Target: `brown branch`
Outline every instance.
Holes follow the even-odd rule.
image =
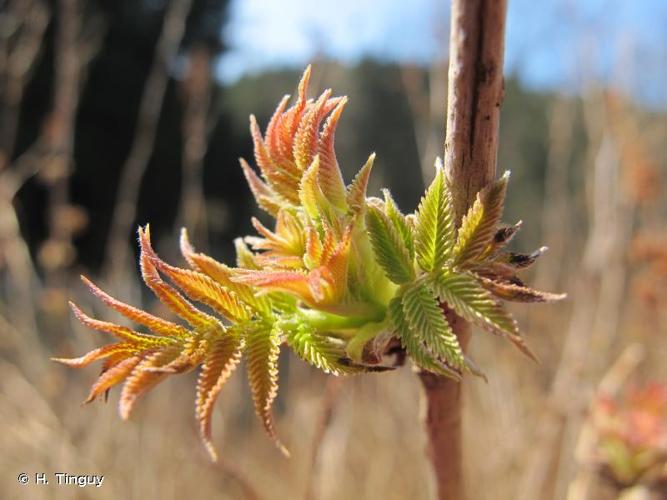
[[[77,6],[77,0],[58,0],[57,27],[55,43],[55,66],[53,108],[44,123],[40,142],[45,154],[40,160],[44,165],[39,171],[40,178],[49,186],[49,237],[40,249],[39,260],[46,272],[47,287],[55,288],[64,286],[63,268],[74,258],[74,250],[71,240],[71,231],[61,218],[69,201],[69,184],[68,179],[72,168],[75,119],[78,106],[81,68],[78,55],[78,42],[81,19]],[[63,298],[61,305],[65,305]]]
[[[136,128],[137,132],[129,154],[122,169],[121,176],[117,189],[116,202],[113,213],[104,266],[112,275],[118,275],[126,266],[128,255],[128,238],[135,218],[141,180],[145,173],[152,153],[157,131],[160,114],[169,79],[168,66],[176,56],[184,34],[186,20],[192,4],[192,0],[172,0],[168,5],[160,36],[157,43],[153,62],[145,84],[139,110]]]
[[[447,117],[444,163],[448,177],[453,186],[456,220],[460,220],[478,191],[495,178],[500,108],[503,95],[503,64],[506,0],[452,0]],[[460,500],[465,498],[462,458],[462,388],[460,383],[422,371],[420,377],[424,391],[426,403],[425,425],[428,436],[428,453],[435,471],[439,500]],[[449,311],[445,311],[462,346],[465,351],[471,335],[470,325]]]
[[[19,114],[19,108],[23,97],[26,84],[30,77],[36,61],[43,45],[42,40],[50,18],[49,6],[41,1],[23,1],[21,2],[8,2],[0,16],[0,21],[6,27],[0,36],[0,170],[7,167],[12,157],[15,144]],[[6,29],[13,25],[15,29]]]
[[[211,52],[205,45],[191,49],[188,59],[189,71],[182,83],[182,88],[185,105],[182,126],[184,144],[182,166],[183,175],[180,213],[178,217],[178,226],[186,226],[199,245],[204,248],[206,222],[205,217],[205,203],[203,189],[203,162],[207,147],[208,124],[208,113],[211,95]]]

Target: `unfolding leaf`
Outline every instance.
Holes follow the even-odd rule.
[[[423,281],[418,281],[407,286],[402,301],[404,315],[411,329],[422,339],[429,350],[446,361],[448,365],[459,370],[464,364],[463,354],[457,338],[446,319],[442,310]]]
[[[340,345],[340,341],[328,338],[324,335],[314,330],[310,325],[304,323],[288,331],[287,340],[288,344],[298,356],[308,363],[328,373],[336,375],[354,373],[358,372],[359,368],[350,365],[347,361],[344,346]]]
[[[335,131],[342,112],[347,102],[347,98],[342,98],[327,120],[320,137],[320,147],[319,151],[320,159],[320,182],[322,190],[329,201],[337,208],[342,211],[347,210],[346,191],[345,186],[337,160],[334,148],[334,143]]]
[[[223,386],[240,361],[243,344],[243,338],[237,335],[226,335],[215,340],[202,366],[197,382],[196,405],[195,412],[200,428],[200,435],[212,459],[217,461],[217,455],[211,440],[211,423],[215,401]]]
[[[388,278],[397,284],[403,284],[414,279],[415,275],[412,260],[398,228],[381,210],[369,205],[366,217],[366,223],[375,256],[378,262],[382,267]]]
[[[229,267],[221,263],[209,256],[202,253],[197,253],[192,246],[187,236],[187,232],[184,227],[181,232],[180,244],[181,252],[188,263],[192,268],[205,274],[225,288],[234,293],[249,307],[261,314],[266,315],[270,313],[270,304],[266,297],[258,296],[250,286],[232,281],[233,270]]]
[[[172,345],[174,340],[167,337],[149,335],[134,331],[129,328],[109,322],[97,320],[88,316],[79,309],[74,303],[70,302],[69,304],[75,316],[81,323],[90,328],[103,332],[108,333],[121,340],[126,341],[138,347],[152,347]]]
[[[364,210],[366,193],[367,188],[371,172],[375,158],[375,153],[372,153],[364,165],[357,174],[350,185],[347,190],[347,203],[353,214],[360,214]]]
[[[401,295],[391,299],[388,309],[391,319],[398,337],[401,342],[402,347],[406,350],[410,357],[419,367],[432,372],[452,378],[456,380],[460,380],[461,376],[459,372],[446,364],[438,360],[436,355],[433,354],[425,344],[423,338],[415,331],[410,326],[405,316]]]
[[[71,367],[78,368],[85,367],[96,361],[104,359],[117,354],[124,354],[131,355],[139,350],[134,344],[128,342],[123,343],[117,343],[104,346],[93,350],[78,358],[51,358],[52,360],[66,365]]]
[[[416,220],[415,240],[415,248],[417,261],[422,269],[427,272],[438,271],[450,256],[454,243],[454,225],[451,195],[447,186],[442,168],[437,168],[436,176],[421,201],[419,207]]]
[[[319,169],[320,161],[319,156],[315,156],[311,164],[305,172],[302,178],[299,189],[299,196],[301,204],[305,212],[312,221],[318,222],[324,220],[331,224],[334,222],[334,208],[326,198],[319,184]]]
[[[93,385],[87,398],[83,403],[90,403],[103,393],[106,393],[110,388],[124,380],[134,369],[141,360],[141,356],[132,356],[122,360],[105,370],[103,372]]]
[[[123,420],[127,420],[136,401],[139,397],[152,388],[165,378],[168,374],[146,370],[150,368],[162,366],[174,360],[178,355],[178,350],[174,349],[167,349],[150,354],[140,361],[128,376],[123,386],[120,397],[119,406],[119,414]]]
[[[259,207],[261,208],[271,215],[275,217],[281,207],[280,201],[272,190],[266,183],[262,181],[243,158],[239,159],[246,180],[255,199]]]
[[[112,297],[100,289],[85,276],[81,276],[81,279],[96,297],[97,297],[105,304],[132,321],[148,328],[153,332],[160,335],[182,337],[187,336],[188,332],[184,327],[155,316],[133,306],[124,303]]]
[[[484,289],[472,275],[465,273],[457,273],[442,271],[433,281],[433,289],[441,301],[445,302],[463,318],[505,336],[527,355],[537,361],[536,356],[525,344],[521,337],[516,321],[502,305],[494,299],[488,291]]]
[[[178,292],[162,280],[159,275],[152,258],[155,254],[150,244],[150,238],[148,226],[146,229],[139,229],[139,236],[141,249],[140,264],[143,279],[148,286],[153,291],[160,301],[176,314],[195,327],[207,329],[219,324],[218,320],[207,314],[197,309]]]
[[[477,259],[492,242],[496,233],[498,224],[502,215],[505,196],[510,172],[506,172],[501,179],[492,183],[477,194],[476,200],[463,218],[458,233],[454,253],[457,264],[463,264]]]
[[[411,228],[407,221],[405,216],[401,213],[388,190],[384,188],[383,193],[384,197],[385,213],[390,220],[392,221],[403,241],[408,251],[411,262],[414,258],[414,236]]]
[[[236,249],[237,265],[238,267],[248,269],[260,269],[255,260],[254,254],[250,251],[245,243],[244,244],[243,238],[235,238],[234,241],[235,251]]]
[[[262,422],[267,433],[274,441],[278,447],[285,455],[289,455],[288,451],[280,442],[276,433],[271,408],[278,391],[278,358],[280,349],[281,333],[277,328],[263,327],[257,327],[248,330],[246,338],[246,352],[248,376],[256,412]]]
[[[249,319],[249,312],[233,291],[226,289],[205,274],[172,266],[163,261],[156,254],[152,253],[149,256],[156,267],[166,275],[193,300],[203,303],[214,309],[217,313],[230,320],[243,321]]]
[[[300,170],[304,170],[308,168],[319,151],[319,147],[318,142],[320,125],[325,116],[326,109],[325,106],[331,95],[331,90],[327,89],[307,111],[300,122],[294,137],[293,153],[297,166]]]

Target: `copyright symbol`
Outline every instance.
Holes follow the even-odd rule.
[[[19,473],[17,479],[20,484],[27,484],[29,481],[29,475],[26,473]]]

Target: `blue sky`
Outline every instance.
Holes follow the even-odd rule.
[[[576,92],[593,82],[611,83],[631,94],[642,103],[653,106],[667,106],[667,0],[509,0],[507,28],[506,72],[516,74],[530,88]],[[245,73],[283,66],[303,67],[315,55],[324,55],[352,64],[365,56],[374,56],[384,60],[428,62],[444,55],[447,48],[449,3],[435,0],[338,0],[323,2],[303,0],[231,0],[230,19],[224,36],[230,48],[218,64],[218,75],[222,81],[233,81]]]

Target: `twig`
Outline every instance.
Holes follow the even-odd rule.
[[[211,54],[206,46],[192,48],[189,55],[189,68],[187,76],[183,81],[182,86],[185,104],[182,129],[184,142],[182,167],[183,175],[183,181],[180,213],[178,217],[179,226],[186,226],[200,246],[205,249],[206,245],[201,243],[205,241],[205,203],[203,189],[203,162],[207,145],[208,112],[211,92]]]
[[[506,0],[453,0],[452,5],[448,86],[447,123],[444,161],[447,174],[454,188],[455,220],[460,221],[477,192],[495,178],[500,108],[503,95],[503,77],[504,35],[506,8]],[[455,381],[422,371],[420,375],[426,401],[425,425],[428,436],[428,454],[435,471],[439,500],[462,500],[465,496],[462,451],[462,386]],[[453,330],[465,352],[471,334],[470,325],[447,310]]]
[[[49,237],[40,250],[40,260],[46,272],[46,287],[59,287],[64,285],[63,268],[73,256],[73,249],[71,241],[71,232],[66,224],[59,220],[69,200],[69,190],[68,179],[72,166],[75,117],[78,106],[81,68],[78,55],[78,41],[81,21],[77,6],[77,0],[59,0],[58,5],[55,50],[55,65],[53,109],[45,121],[44,128],[40,141],[47,154],[39,159],[47,165],[40,169],[40,175],[47,181],[49,188]]]
[[[49,8],[44,1],[28,1],[8,2],[0,16],[0,20],[4,27],[0,36],[0,91],[2,98],[0,105],[0,171],[7,167],[13,155],[19,115],[19,107],[23,97],[26,83],[33,69],[42,45],[42,41],[50,16]],[[9,29],[13,25],[15,29]]]
[[[128,157],[123,167],[117,190],[116,201],[113,213],[104,265],[105,270],[113,276],[119,275],[126,266],[128,255],[128,239],[135,216],[141,181],[147,168],[155,141],[159,119],[169,77],[168,66],[176,56],[184,34],[186,20],[192,5],[192,0],[172,0],[168,5],[160,36],[157,43],[153,62],[145,84],[139,109],[136,128],[137,132]]]

